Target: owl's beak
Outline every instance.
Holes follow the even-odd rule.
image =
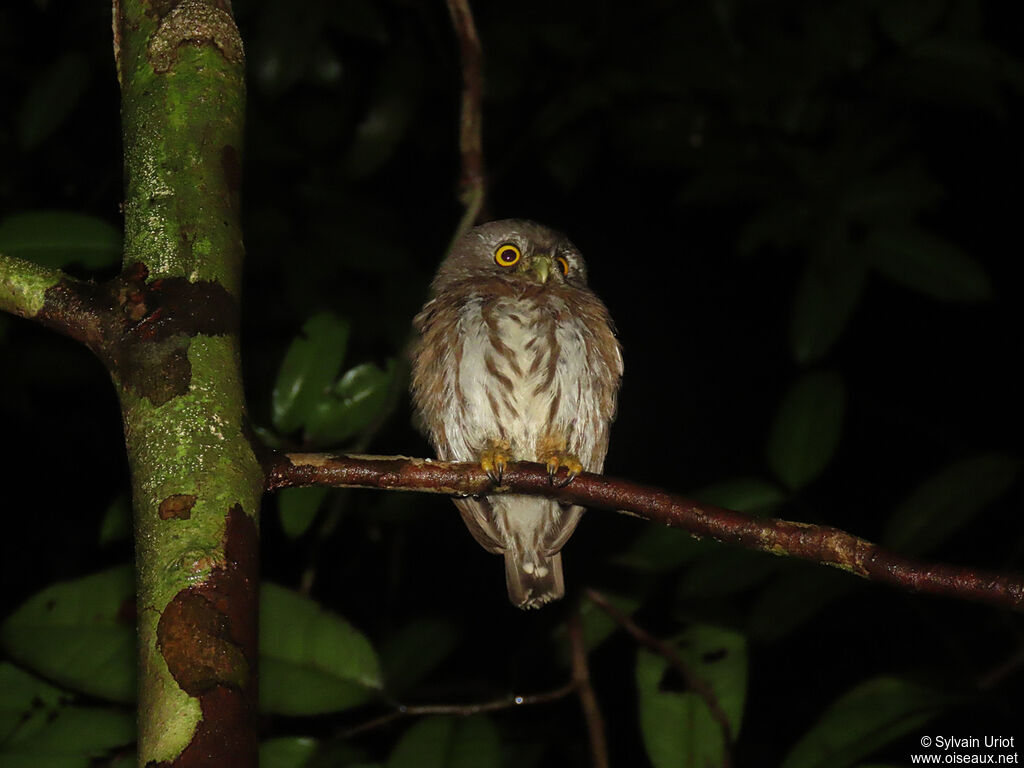
[[[552,271],[552,258],[548,255],[536,255],[532,257],[529,269],[540,283],[545,285]]]

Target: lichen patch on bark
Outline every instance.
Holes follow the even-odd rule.
[[[65,278],[47,289],[44,295],[44,301],[36,317],[40,322],[81,342],[103,358],[100,350],[110,337],[111,320],[108,309],[113,305],[113,299],[103,287],[90,283]]]
[[[164,2],[150,4],[160,17],[159,26],[149,41],[147,56],[155,72],[163,74],[169,71],[177,59],[178,48],[185,44],[200,45],[213,44],[228,61],[234,64],[241,64],[244,60],[244,52],[241,37],[230,13],[222,7],[220,3],[200,0],[182,0],[172,5]]]

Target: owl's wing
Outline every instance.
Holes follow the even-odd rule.
[[[544,554],[551,556],[559,552],[565,544],[574,531],[585,510],[580,506],[561,505],[561,515],[556,526],[552,528],[553,537],[544,541]]]
[[[467,527],[474,538],[483,548],[492,553],[499,554],[504,552],[499,534],[494,524],[491,504],[485,499],[475,499],[466,497],[453,499]]]

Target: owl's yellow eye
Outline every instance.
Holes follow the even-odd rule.
[[[557,257],[556,260],[560,267],[562,271],[564,276],[568,276],[569,272],[569,263],[566,258],[562,257]]]
[[[498,265],[504,267],[510,267],[516,264],[521,259],[521,252],[515,245],[506,243],[500,246],[495,253],[495,260]]]

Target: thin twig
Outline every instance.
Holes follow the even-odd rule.
[[[977,687],[981,690],[988,690],[993,688],[999,684],[1005,679],[1019,670],[1024,667],[1024,646],[1021,646],[1008,658],[1002,661],[978,680]]]
[[[590,678],[580,619],[578,611],[574,611],[568,622],[568,635],[573,679],[587,728],[593,768],[608,768],[609,762],[603,717]]]
[[[862,578],[913,591],[980,602],[1024,611],[1024,576],[1011,572],[994,572],[968,567],[924,562],[905,557],[839,529],[777,519],[761,518],[700,503],[658,488],[584,472],[564,487],[557,481],[566,481],[564,467],[553,483],[544,465],[530,462],[509,463],[502,476],[502,487],[495,488],[477,463],[454,463],[404,457],[377,457],[318,454],[270,454],[264,461],[267,490],[301,486],[357,487],[461,495],[484,495],[509,492],[544,496],[582,506],[623,512],[654,522],[686,530],[692,534],[754,550],[794,557],[836,567]]]
[[[730,747],[733,737],[728,717],[721,707],[715,694],[709,684],[693,672],[689,665],[684,662],[675,648],[649,633],[613,605],[604,594],[593,589],[587,589],[584,594],[599,607],[641,645],[646,647],[665,658],[684,680],[688,689],[694,692],[703,700],[722,732],[724,746],[722,768],[729,768],[732,764]]]
[[[486,206],[486,176],[482,137],[483,53],[468,0],[447,0],[447,4],[459,46],[463,85],[459,144],[460,148],[461,168],[459,199],[467,209],[456,233],[456,240],[477,222],[488,216]]]
[[[346,739],[363,732],[387,725],[397,720],[409,717],[436,715],[449,715],[462,717],[520,707],[547,703],[561,699],[575,692],[577,688],[577,682],[572,680],[561,687],[544,692],[523,696],[512,696],[481,702],[460,704],[410,705],[396,705],[394,711],[363,723],[343,732],[342,737]]]

